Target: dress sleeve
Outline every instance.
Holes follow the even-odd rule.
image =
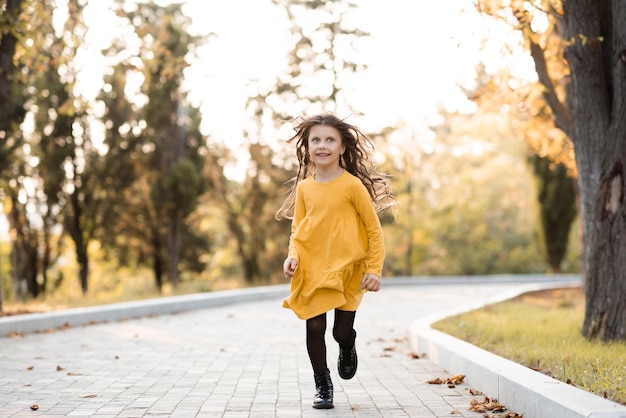
[[[296,259],[299,264],[299,255],[296,248],[294,244],[294,240],[295,236],[298,226],[306,214],[306,210],[304,202],[303,193],[299,184],[296,190],[296,199],[294,211],[294,215],[292,221],[290,238],[289,242],[288,257]]]
[[[355,207],[365,227],[368,241],[367,243],[368,253],[366,260],[366,273],[372,273],[381,277],[383,268],[385,254],[384,245],[384,238],[381,224],[375,209],[371,198],[367,190],[363,184],[359,182],[358,186],[355,193],[354,202]]]

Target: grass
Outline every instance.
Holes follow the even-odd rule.
[[[509,301],[488,306],[481,309],[448,318],[433,324],[433,328],[451,335],[503,357],[607,399],[626,405],[626,342],[606,343],[586,340],[581,334],[584,312],[584,293],[579,288],[532,292]]]
[[[88,294],[83,295],[76,277],[65,279],[60,287],[52,292],[46,293],[35,299],[15,300],[4,300],[0,317],[27,313],[56,311],[71,308],[95,306],[99,305],[197,293],[238,288],[246,284],[234,279],[207,279],[197,278],[193,280],[182,277],[177,289],[173,289],[170,283],[165,283],[161,292],[157,290],[151,271],[116,267],[108,270],[104,269],[92,274],[90,278]]]

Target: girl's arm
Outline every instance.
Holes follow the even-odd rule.
[[[291,227],[291,232],[289,241],[288,256],[283,265],[283,271],[286,278],[290,279],[292,278],[299,263],[299,255],[294,243],[295,233],[301,220],[304,218],[305,211],[304,200],[299,186],[296,191],[296,200]]]
[[[374,275],[379,278],[382,276],[382,272],[385,254],[383,233],[381,224],[370,196],[364,185],[360,184],[355,194],[354,201],[355,207],[365,227],[368,239],[368,255],[366,261],[366,272]]]

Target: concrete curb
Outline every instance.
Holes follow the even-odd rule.
[[[511,410],[530,418],[626,418],[626,407],[575,387],[564,383],[451,336],[431,328],[431,324],[438,320],[463,312],[459,311],[436,317],[417,320],[410,325],[410,342],[413,352],[426,355],[429,360],[454,374],[464,374],[466,383],[474,388],[491,395]],[[580,279],[568,282],[554,281],[527,286],[507,295],[502,295],[489,303],[500,302],[530,291],[553,288],[580,286]],[[462,311],[469,311],[485,305],[482,304]]]
[[[110,322],[157,315],[164,315],[228,305],[272,298],[277,298],[287,295],[289,289],[287,285],[277,285],[194,294],[159,298],[137,301],[63,310],[57,311],[10,316],[0,318],[0,338],[16,334],[23,334],[46,331],[67,326],[72,327],[96,323]]]

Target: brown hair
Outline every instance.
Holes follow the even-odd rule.
[[[325,113],[302,119],[295,128],[296,133],[287,142],[296,141],[296,153],[299,165],[297,175],[291,180],[292,186],[287,198],[275,215],[276,219],[292,218],[295,205],[296,191],[299,182],[314,173],[314,164],[311,163],[308,150],[308,139],[311,128],[318,125],[332,126],[339,132],[345,151],[339,162],[341,167],[360,179],[368,191],[377,211],[396,205],[397,201],[390,191],[388,175],[378,172],[373,163],[371,156],[374,147],[370,138],[359,129],[331,113]]]

